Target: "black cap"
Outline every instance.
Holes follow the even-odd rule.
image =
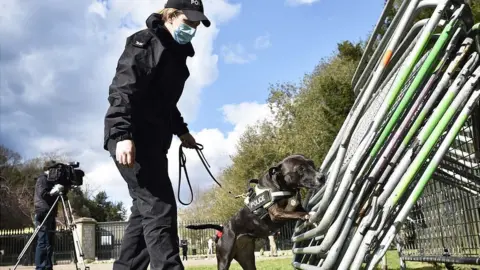
[[[203,4],[201,0],[168,0],[166,4],[165,3],[165,8],[174,8],[180,10],[184,13],[188,20],[193,21],[201,21],[205,27],[209,27],[211,23],[209,19],[205,16]]]

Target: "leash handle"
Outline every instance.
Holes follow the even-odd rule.
[[[187,206],[191,204],[193,200],[193,192],[186,168],[186,157],[183,151],[183,146],[184,145],[180,144],[179,149],[179,172],[178,195],[178,199],[181,204]],[[181,175],[181,171],[182,167],[184,168],[186,179],[190,190],[191,198],[190,202],[187,204],[183,202],[180,198]],[[210,165],[206,159],[202,151],[204,148],[203,144],[197,143],[195,149],[202,163],[212,179],[220,188],[223,188],[221,184],[217,181],[209,169]],[[228,191],[227,191],[230,195],[235,196],[232,192]]]
[[[178,190],[177,195],[179,202],[183,205],[187,206],[191,204],[193,200],[193,192],[191,184],[189,179],[188,174],[186,167],[186,157],[184,153],[182,148],[182,144],[180,144],[179,151],[179,175]],[[181,170],[183,166],[187,182],[190,190],[191,198],[190,202],[189,203],[185,203],[180,199],[180,195],[181,179],[182,177]]]

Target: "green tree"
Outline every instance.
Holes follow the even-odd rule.
[[[350,80],[362,53],[362,47],[360,43],[353,43],[346,41],[338,44],[338,48],[334,55],[321,61],[311,74],[306,74],[299,84],[289,83],[277,84],[270,87],[270,93],[268,104],[274,115],[274,122],[261,122],[248,128],[241,137],[237,145],[237,153],[232,158],[233,164],[223,171],[220,178],[225,189],[215,188],[209,190],[196,199],[195,206],[181,211],[182,220],[197,219],[201,212],[202,219],[219,220],[226,220],[243,206],[243,198],[235,199],[226,192],[231,191],[235,194],[242,194],[247,190],[247,180],[262,177],[269,168],[290,154],[300,153],[312,158],[316,163],[318,167],[326,154],[353,103],[354,98],[351,88]]]
[[[42,172],[43,164],[48,160],[55,160],[59,162],[66,162],[67,158],[55,153],[44,153],[40,156],[29,160],[23,160],[20,154],[0,144],[0,195],[2,199],[0,202],[0,216],[9,218],[0,218],[0,229],[10,229],[26,227],[31,227],[33,223],[33,208],[34,188],[36,179]],[[116,221],[125,219],[126,210],[121,202],[113,202],[109,201],[106,192],[99,192],[93,199],[79,187],[73,187],[68,193],[68,197],[72,206],[75,217],[92,217],[101,221]],[[58,217],[57,221],[62,224],[64,220],[62,207],[60,204]]]
[[[472,12],[475,24],[476,23],[480,23],[480,0],[471,0],[470,3],[470,5]]]
[[[243,199],[234,199],[226,193],[226,190],[239,194],[246,192],[246,184],[249,179],[261,177],[268,168],[288,155],[298,153],[308,156],[319,166],[330,148],[353,104],[355,98],[352,89],[351,80],[362,56],[365,44],[361,41],[357,42],[343,41],[337,44],[337,50],[330,56],[320,60],[318,65],[298,83],[287,82],[279,83],[270,86],[270,94],[267,101],[274,116],[274,122],[262,122],[248,128],[241,137],[237,146],[237,152],[232,158],[233,163],[221,173],[220,179],[225,190],[215,187],[198,196],[191,207],[181,211],[182,220],[196,220],[200,215],[203,219],[220,220],[226,220],[234,214],[243,204]],[[401,0],[396,0],[387,12],[385,22],[374,41],[374,48],[385,34],[402,2]],[[480,11],[480,0],[474,0],[471,4],[473,16],[479,23]],[[428,8],[422,10],[412,22],[431,17],[433,9]]]
[[[114,203],[108,200],[108,197],[105,191],[100,191],[102,192],[97,193],[90,202],[90,206],[89,208],[91,213],[91,217],[99,222],[112,221],[117,221],[124,220],[126,212],[123,206],[123,203],[121,202]]]

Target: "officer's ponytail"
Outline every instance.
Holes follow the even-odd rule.
[[[178,15],[180,12],[181,11],[174,8],[164,8],[160,10],[157,13],[161,15],[164,22],[168,21],[169,19],[174,17]]]

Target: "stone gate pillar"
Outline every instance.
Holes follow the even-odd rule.
[[[84,255],[84,260],[95,260],[95,256],[96,252],[95,247],[95,239],[96,227],[97,221],[92,218],[87,218],[83,217],[85,218],[80,218],[75,220],[75,225],[76,223],[78,235]]]

